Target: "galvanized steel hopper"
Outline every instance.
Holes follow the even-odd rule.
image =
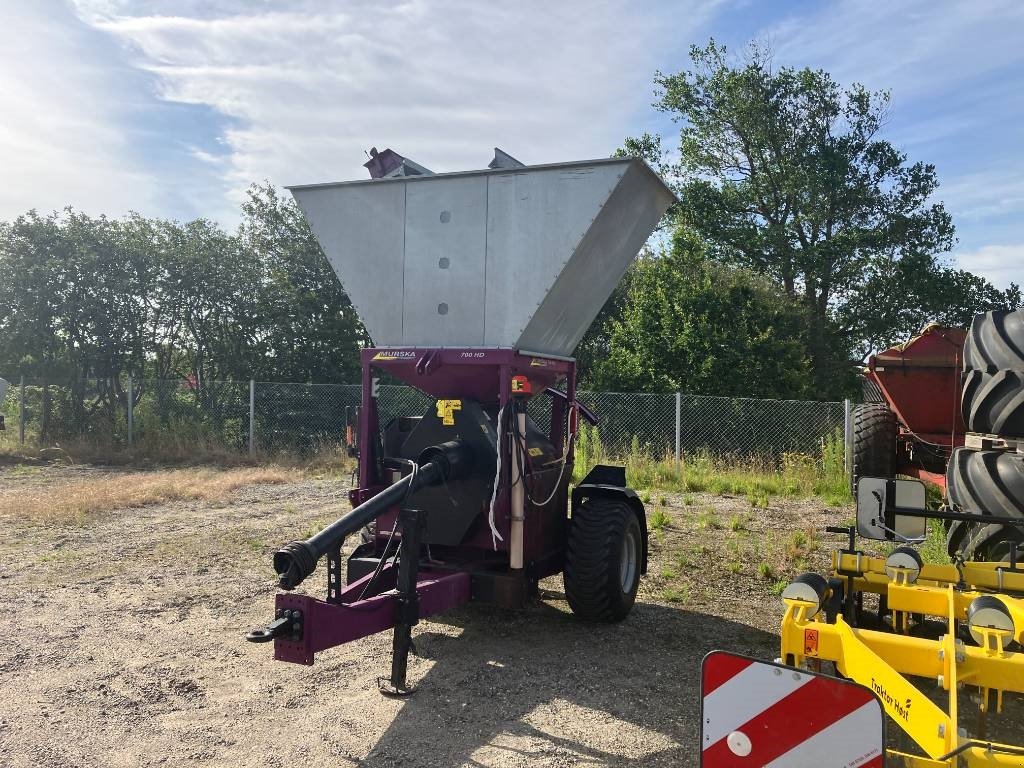
[[[672,193],[642,159],[619,158],[524,167],[298,186],[290,188],[377,347],[416,347],[507,348],[560,356],[569,356],[672,201]]]

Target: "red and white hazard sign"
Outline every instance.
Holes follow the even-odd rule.
[[[869,689],[851,682],[714,650],[702,663],[702,768],[882,768],[884,764],[884,718],[881,704]]]

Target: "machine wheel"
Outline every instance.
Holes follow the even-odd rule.
[[[963,413],[968,431],[1014,437],[1024,436],[1024,373],[1009,369],[1003,369],[991,374],[978,369],[966,371],[963,377],[961,400]]]
[[[1004,311],[992,311],[976,316],[972,322],[964,347],[964,370],[976,369],[992,373],[1002,369],[1024,370],[1024,311]]]
[[[1010,451],[974,450],[959,446],[952,454],[947,472],[947,494],[949,502],[965,512],[1024,518],[1024,458]],[[1008,556],[1010,543],[1022,541],[1022,528],[997,524],[955,522],[950,526],[947,538],[947,547],[951,555],[958,553],[966,559],[1000,560]]]
[[[851,483],[851,489],[855,491],[857,479],[861,477],[893,477],[895,470],[895,464],[897,425],[895,413],[885,404],[865,403],[855,407],[852,414],[853,426],[853,461]]]
[[[885,399],[880,386],[873,380],[866,377],[861,379],[862,391],[862,399],[864,403],[885,403]]]
[[[572,612],[584,620],[610,622],[621,621],[631,610],[638,590],[642,559],[642,532],[635,510],[624,500],[594,497],[589,499],[574,510],[570,522],[566,559],[563,576],[567,598]]]

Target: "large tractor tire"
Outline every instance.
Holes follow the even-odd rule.
[[[866,377],[861,379],[862,395],[862,401],[865,403],[884,403],[885,399],[880,386],[873,380]]]
[[[992,311],[976,316],[972,322],[964,347],[964,370],[974,369],[992,373],[1005,369],[1014,369],[1024,372],[1024,311]]]
[[[895,473],[897,427],[896,415],[886,404],[866,403],[855,407],[852,414],[853,426],[853,453],[851,489],[855,491],[857,480],[861,477],[892,477]]]
[[[976,450],[960,447],[952,453],[947,472],[947,500],[964,512],[1024,519],[1024,457],[1009,451]],[[947,546],[950,554],[969,559],[999,561],[1008,557],[1011,542],[1024,542],[1024,528],[1010,525],[960,522],[950,525],[947,536]]]
[[[570,522],[566,559],[563,576],[567,599],[574,614],[588,621],[617,622],[626,617],[635,602],[641,572],[643,547],[642,530],[634,509],[625,500],[593,497],[574,510]]]
[[[961,401],[967,431],[1011,437],[1024,437],[1024,372],[1007,369],[989,373],[979,369],[972,369],[963,374]]]

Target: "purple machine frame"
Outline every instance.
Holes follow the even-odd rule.
[[[565,470],[558,478],[566,487],[572,474],[573,450],[566,440],[576,433],[578,415],[596,423],[592,414],[575,402],[576,370],[572,359],[498,349],[369,348],[362,350],[362,398],[358,424],[359,484],[348,496],[354,508],[388,488],[377,480],[374,451],[381,428],[375,394],[375,372],[385,373],[438,399],[466,399],[503,407],[513,399],[512,382],[514,376],[526,376],[534,393],[551,393],[551,419],[548,435],[551,444],[565,451]],[[539,579],[562,571],[569,494],[558,491],[544,508],[531,508],[524,522],[523,555],[528,567],[514,573],[509,569],[508,550],[511,505],[507,492],[496,496],[495,523],[503,541],[492,540],[484,509],[460,545],[419,566],[415,586],[418,602],[416,618],[437,614],[477,598],[509,606],[522,602]],[[343,587],[340,551],[327,558],[328,599],[324,600],[284,591],[276,596],[276,615],[302,617],[292,622],[292,633],[275,637],[275,659],[311,665],[317,652],[395,627],[400,614],[397,566],[385,561],[375,579],[369,573]],[[380,533],[393,525],[400,506],[394,505],[379,516],[376,543],[380,556],[387,536]],[[504,462],[509,446],[499,444]],[[564,393],[553,389],[564,381]]]

